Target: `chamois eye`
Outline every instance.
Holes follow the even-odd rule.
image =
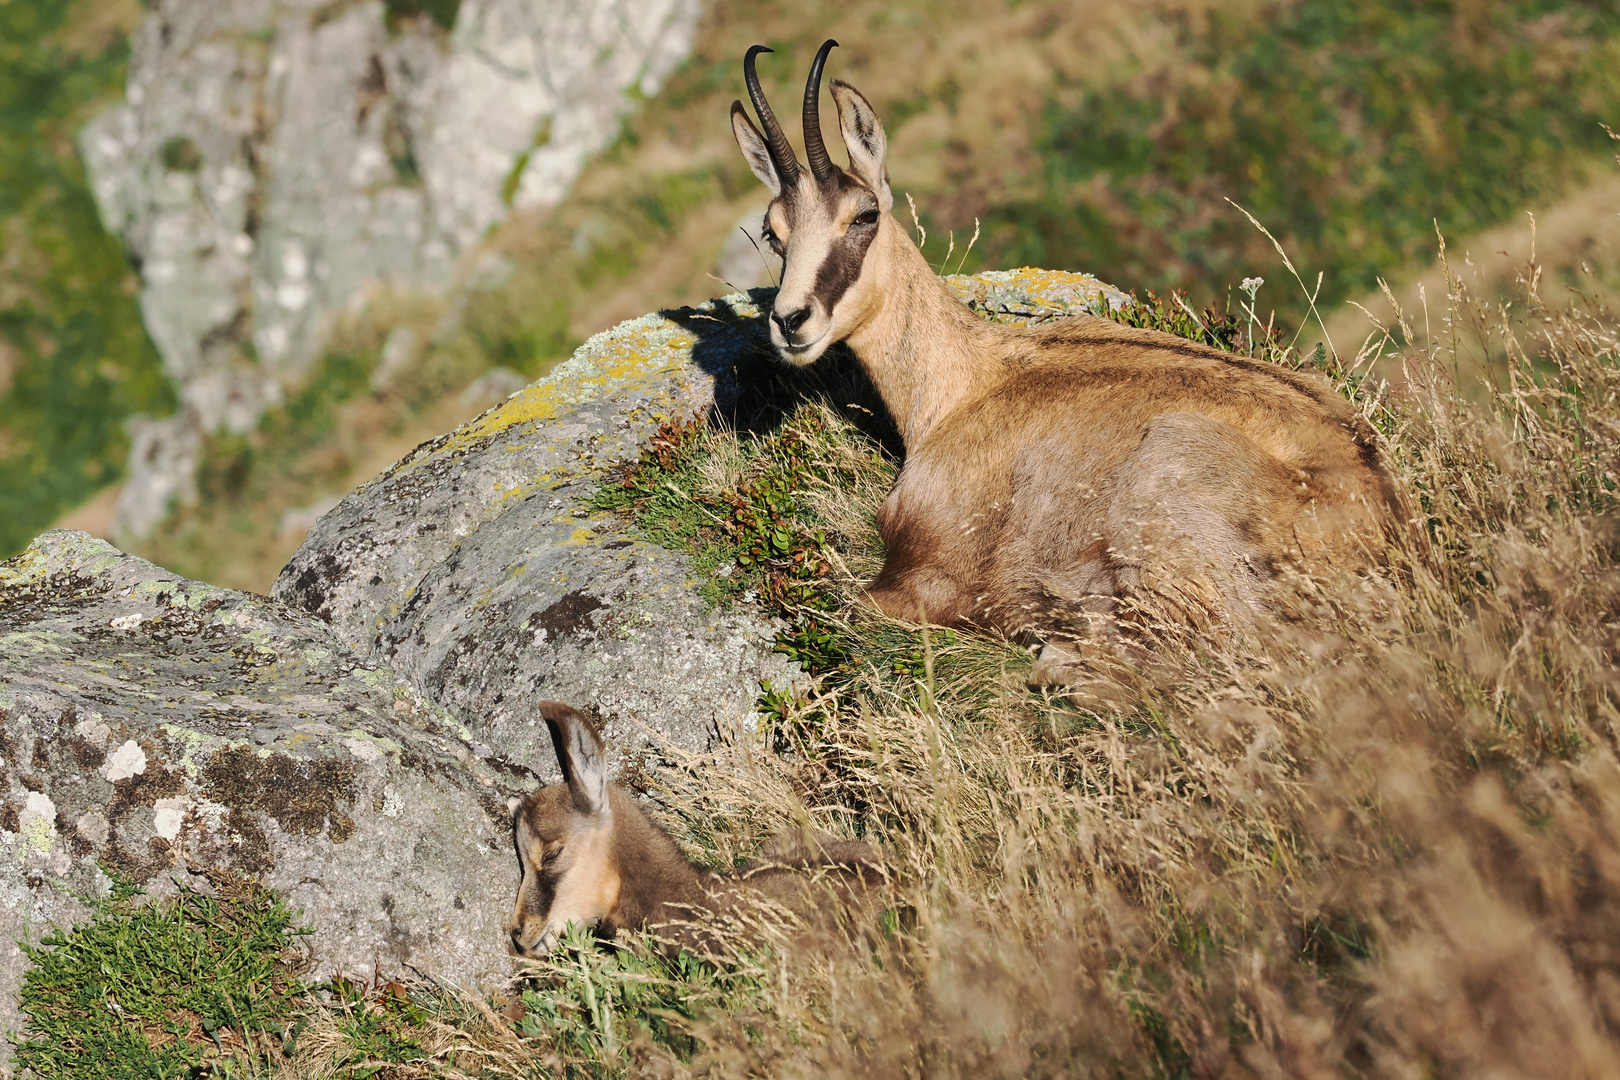
[[[563,847],[560,845],[552,849],[543,853],[541,863],[542,867],[548,866],[554,863],[563,851]]]
[[[856,215],[853,223],[857,225],[871,225],[876,224],[878,217],[878,211],[874,208],[870,208]]]

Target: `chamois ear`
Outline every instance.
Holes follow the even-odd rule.
[[[782,184],[765,141],[749,118],[741,101],[737,100],[731,105],[731,120],[734,136],[750,169],[769,189],[773,198],[780,197]]]
[[[560,767],[577,811],[595,817],[605,817],[609,813],[608,782],[604,746],[587,718],[580,712],[562,703],[542,700],[538,707],[547,722]]]
[[[841,131],[850,160],[851,171],[877,194],[881,211],[888,214],[893,203],[886,163],[886,137],[881,124],[870,102],[850,84],[836,78],[829,81],[829,87],[838,111]]]

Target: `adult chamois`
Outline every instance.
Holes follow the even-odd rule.
[[[543,700],[538,707],[549,729],[565,781],[512,800],[515,845],[523,874],[508,928],[513,948],[521,956],[542,956],[553,950],[570,923],[595,926],[605,936],[619,929],[658,928],[667,943],[703,949],[715,942],[714,923],[740,907],[760,898],[780,905],[820,930],[864,909],[884,874],[876,852],[865,843],[796,837],[735,874],[719,875],[692,864],[670,839],[621,788],[608,782],[604,745],[586,717],[563,703]]]
[[[1323,379],[1098,316],[1077,316],[1026,329],[981,320],[952,295],[893,217],[885,132],[869,101],[847,82],[829,81],[850,166],[835,165],[822,138],[818,106],[829,39],[814,57],[802,102],[806,168],[800,165],[758,82],[754,45],[744,57],[745,81],[764,135],[737,100],[730,109],[733,134],[751,170],[772,193],[761,233],[784,264],[768,327],[782,360],[808,366],[839,341],[847,344],[878,391],[903,440],[906,460],[878,518],[888,556],[866,595],[881,611],[900,619],[986,627],[1045,644],[1030,682],[1060,682],[1074,656],[1065,646],[1093,634],[1117,634],[1123,602],[1152,596],[1193,625],[1240,628],[1265,607],[1266,588],[1280,573],[1366,565],[1400,516],[1400,497],[1382,463],[1371,428]]]

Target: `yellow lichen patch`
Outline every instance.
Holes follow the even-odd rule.
[[[32,545],[22,553],[10,560],[0,564],[0,588],[23,587],[43,579],[47,573],[45,556]]]
[[[65,651],[61,643],[61,636],[47,631],[19,631],[0,637],[0,650],[19,653],[25,652],[40,653],[48,652],[61,653]]]
[[[1089,310],[1102,301],[1114,308],[1127,301],[1127,296],[1090,274],[1024,267],[1008,271],[990,271],[971,276],[949,275],[943,279],[956,295],[965,302],[1001,299],[1014,301],[1019,309],[1042,308],[1058,311]]]
[[[661,372],[687,362],[694,340],[661,315],[650,315],[629,321],[587,341],[573,357],[539,382],[524,389],[454,432],[440,452],[449,452],[522,423],[541,422],[555,418],[560,408],[596,398],[598,388]]]
[[[170,741],[179,743],[182,749],[178,759],[178,764],[189,777],[196,778],[198,767],[195,759],[198,752],[205,750],[215,741],[208,736],[196,730],[173,724],[162,724],[161,729]]]

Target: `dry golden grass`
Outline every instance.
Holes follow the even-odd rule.
[[[1161,623],[1146,658],[1098,658],[1090,684],[1056,696],[1027,690],[1028,652],[987,636],[930,633],[922,678],[893,674],[917,634],[850,607],[838,615],[859,643],[860,671],[800,698],[772,729],[733,732],[715,753],[642,767],[635,782],[693,856],[722,867],[757,853],[777,833],[808,826],[879,843],[893,872],[880,923],[800,949],[791,926],[751,927],[728,965],[669,967],[640,934],[599,946],[582,933],[494,1003],[421,987],[328,1001],[277,1075],[330,1077],[555,1076],[1605,1077],[1620,1072],[1620,431],[1620,318],[1594,307],[1547,308],[1530,291],[1531,267],[1512,306],[1447,299],[1453,324],[1486,332],[1458,345],[1502,377],[1480,400],[1456,392],[1457,362],[1443,343],[1418,349],[1383,340],[1382,358],[1405,369],[1400,385],[1345,384],[1386,437],[1391,463],[1413,498],[1414,532],[1376,576],[1293,582],[1298,597],[1255,637],[1223,643]],[[878,558],[870,522],[890,466],[848,423],[827,412],[818,451],[846,482],[807,496],[836,551],[837,588],[852,599]],[[699,481],[720,490],[747,472],[746,446],[721,437]]]
[[[1527,318],[1502,324],[1499,306],[1451,313],[1459,326],[1484,325],[1487,336],[1467,344],[1506,377],[1481,404],[1459,400],[1452,358],[1439,347],[1399,352],[1408,376],[1399,395],[1362,395],[1418,508],[1420,541],[1398,547],[1380,578],[1298,582],[1300,600],[1255,640],[1224,646],[1164,629],[1151,662],[1098,662],[1095,685],[1067,697],[1034,696],[1021,685],[1028,658],[1013,646],[966,635],[931,659],[934,676],[903,686],[878,671],[804,705],[798,752],[778,757],[745,735],[700,766],[655,773],[670,824],[710,858],[745,856],[774,831],[803,822],[880,841],[896,869],[890,932],[875,946],[774,956],[755,996],[697,1026],[703,1049],[688,1061],[646,1047],[590,1066],[700,1075],[1608,1076],[1620,1069],[1620,676],[1620,527],[1620,323],[1600,310],[1546,308],[1521,295]],[[854,541],[870,505],[838,511]]]

